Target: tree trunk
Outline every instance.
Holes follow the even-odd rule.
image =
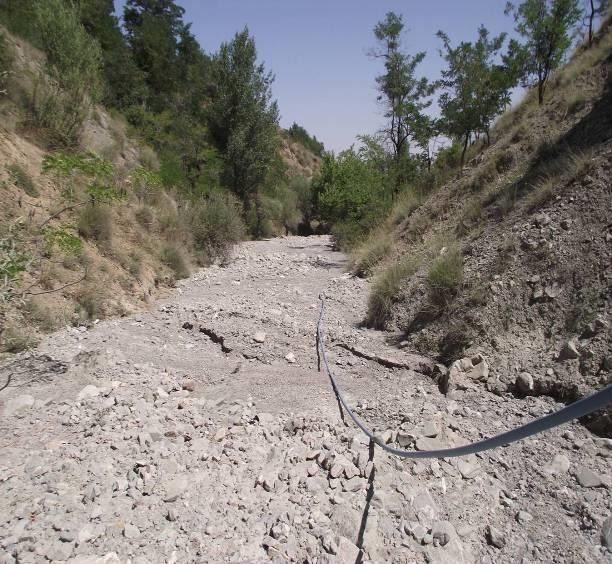
[[[538,83],[538,101],[539,105],[543,105],[544,97],[544,82],[545,81],[541,80]]]
[[[595,12],[594,0],[590,0],[590,7],[591,9],[589,17],[588,43],[588,47],[590,48],[592,47],[593,33],[593,23]]]
[[[470,136],[470,131],[466,132],[465,137],[463,148],[461,156],[461,160],[460,165],[461,163],[461,169],[463,169],[464,164],[465,154],[467,149]]]

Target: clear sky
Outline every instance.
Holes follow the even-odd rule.
[[[328,149],[339,151],[351,145],[358,134],[375,132],[382,124],[381,110],[376,101],[375,76],[381,72],[381,61],[369,58],[367,54],[376,44],[372,29],[390,10],[403,14],[406,27],[402,45],[407,52],[427,51],[427,57],[419,68],[420,73],[433,79],[438,78],[442,63],[438,53],[440,42],[434,35],[440,29],[446,32],[454,44],[462,40],[475,40],[479,24],[483,24],[494,34],[512,31],[512,20],[503,13],[506,0],[178,0],[178,4],[186,9],[185,20],[192,23],[192,31],[206,52],[211,53],[246,25],[255,38],[259,57],[277,77],[272,89],[278,101],[281,114],[281,126],[288,127],[295,120],[322,141]],[[115,0],[118,14],[122,13],[123,0]]]

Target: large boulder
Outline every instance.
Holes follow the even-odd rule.
[[[440,379],[440,389],[445,394],[456,389],[467,389],[471,382],[480,381],[484,382],[488,379],[489,373],[489,367],[483,355],[479,353],[471,357],[466,357],[454,362],[447,374],[443,375]]]

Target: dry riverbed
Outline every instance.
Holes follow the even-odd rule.
[[[461,444],[494,434],[561,407],[550,398],[498,396],[478,386],[443,396],[433,376],[433,362],[388,344],[394,336],[361,328],[370,283],[344,273],[345,256],[333,250],[328,237],[288,238],[240,244],[229,264],[205,269],[180,284],[173,297],[156,305],[151,312],[79,328],[67,328],[50,336],[35,350],[17,356],[0,368],[0,562],[126,563],[252,561],[357,562],[609,562],[612,539],[609,489],[611,442],[594,436],[578,424],[567,425],[507,448],[460,459],[405,462],[377,450],[372,461],[366,440],[354,426],[343,424],[326,375],[318,372],[314,333],[322,290],[327,295],[326,335],[330,361],[347,397],[362,417],[390,441],[411,447]]]

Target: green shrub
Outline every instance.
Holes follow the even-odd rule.
[[[463,260],[460,251],[457,247],[451,247],[433,261],[429,270],[427,280],[432,303],[440,307],[447,307],[457,293],[463,282]]]
[[[226,257],[232,246],[244,238],[246,231],[240,212],[241,206],[240,202],[232,195],[214,192],[206,199],[200,201],[190,210],[188,220],[191,230],[195,249],[203,254],[203,260],[212,260]]]
[[[33,3],[33,25],[39,43],[47,56],[46,72],[40,75],[34,90],[33,101],[33,116],[34,125],[46,131],[48,141],[54,146],[72,147],[77,145],[80,128],[92,102],[97,100],[101,91],[100,69],[102,57],[99,45],[86,31],[81,24],[76,6],[62,0],[47,0]]]
[[[18,164],[11,164],[6,167],[11,179],[15,185],[23,190],[27,194],[32,197],[39,197],[39,192],[34,183],[30,175]]]
[[[338,248],[345,252],[350,251],[359,246],[367,235],[368,229],[363,227],[360,222],[350,221],[341,221],[334,224],[331,229],[331,234]]]
[[[338,156],[328,153],[324,155],[320,173],[313,183],[313,190],[320,219],[333,224],[332,234],[341,249],[351,249],[364,240],[372,229],[379,226],[384,220],[391,206],[391,194],[388,183],[389,179],[384,173],[385,155],[383,148],[371,139],[367,145],[358,151],[351,149],[341,152]]]
[[[392,265],[382,272],[376,279],[369,295],[366,322],[367,325],[378,329],[383,329],[391,314],[393,303],[397,300],[402,282],[415,273],[420,263],[415,259],[410,257],[404,259],[397,263]]]
[[[163,263],[171,269],[174,273],[176,278],[179,279],[187,278],[190,274],[188,265],[182,253],[177,248],[177,247],[171,244],[166,244],[163,248],[160,257]]]
[[[112,234],[112,217],[109,209],[104,206],[88,205],[82,211],[79,218],[78,229],[79,234],[87,239],[99,242],[106,242],[110,241]]]

